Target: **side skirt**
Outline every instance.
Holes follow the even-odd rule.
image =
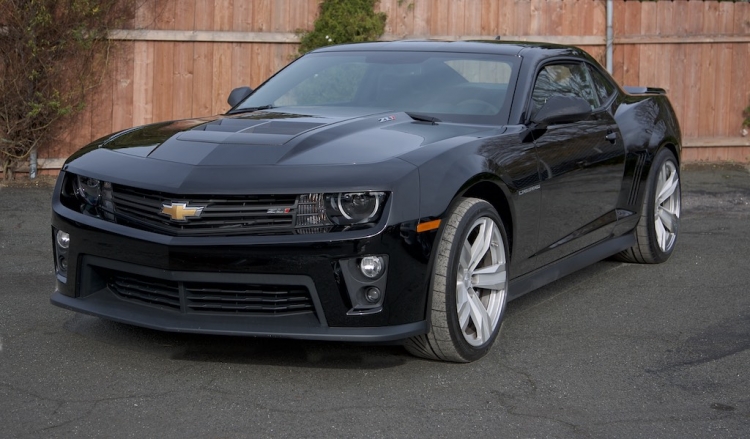
[[[512,300],[592,264],[629,248],[636,244],[635,234],[632,232],[625,235],[603,241],[534,271],[509,281],[509,296],[508,300]]]

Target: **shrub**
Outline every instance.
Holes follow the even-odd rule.
[[[18,163],[26,159],[32,151],[53,139],[62,119],[82,110],[87,93],[98,85],[106,68],[110,43],[106,37],[109,29],[122,20],[132,16],[135,0],[0,0],[0,95],[2,99],[0,106],[0,164],[6,180],[11,179]]]
[[[329,45],[336,44],[375,41],[383,35],[387,18],[386,14],[381,12],[377,13],[373,10],[379,0],[324,0],[320,5],[320,12],[312,31],[299,31],[300,37],[300,46],[299,51],[300,55],[317,48]]]

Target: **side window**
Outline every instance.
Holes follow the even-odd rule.
[[[595,68],[589,66],[589,70],[590,70],[594,87],[599,99],[602,104],[606,102],[615,92],[615,86],[600,72]]]
[[[599,107],[599,102],[598,97],[592,85],[592,81],[587,68],[581,63],[566,63],[562,64],[555,64],[544,66],[537,77],[532,94],[532,106],[531,110],[532,114],[536,113],[551,96],[571,96],[583,98],[590,103],[592,109]]]

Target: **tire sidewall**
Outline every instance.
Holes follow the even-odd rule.
[[[450,244],[449,249],[448,266],[444,267],[446,277],[445,302],[444,306],[447,311],[447,323],[452,342],[458,353],[467,361],[474,361],[482,357],[489,351],[501,328],[507,301],[507,288],[499,319],[489,341],[480,346],[476,347],[469,344],[464,337],[458,321],[458,313],[456,299],[456,289],[458,260],[460,256],[460,249],[467,238],[475,221],[481,217],[488,217],[494,221],[499,230],[502,237],[506,264],[506,271],[509,264],[509,255],[508,242],[503,223],[496,211],[489,203],[481,200],[471,206],[459,221],[454,238]],[[464,199],[460,199],[452,209],[449,221],[455,214],[455,210]],[[444,250],[443,246],[445,244],[441,235],[440,247],[438,251]]]

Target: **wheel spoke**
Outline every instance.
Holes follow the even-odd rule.
[[[657,190],[656,204],[660,205],[669,198],[674,195],[679,183],[679,180],[676,172],[672,172],[668,178],[664,180],[660,180]],[[665,166],[663,172],[667,170]]]
[[[489,314],[477,295],[469,291],[468,296],[469,302],[471,309],[471,317],[476,329],[476,334],[478,341],[482,343],[489,339],[492,333],[491,322]]]
[[[470,319],[471,307],[469,301],[469,294],[463,282],[457,282],[457,305],[459,325],[464,332],[467,330]]]
[[[474,242],[471,247],[471,260],[468,268],[473,271],[482,260],[487,251],[489,250],[492,239],[494,228],[494,222],[488,219],[483,219],[479,229],[479,232]]]
[[[495,264],[475,270],[472,277],[472,284],[474,288],[480,288],[492,290],[501,290],[505,288],[506,280],[505,264]]]
[[[676,233],[676,227],[678,223],[679,219],[675,214],[671,212],[666,209],[659,209],[658,217],[664,228],[671,233]]]
[[[471,261],[472,254],[472,248],[470,243],[466,240],[463,245],[461,251],[460,255],[459,266],[463,269],[468,269]]]
[[[662,250],[662,251],[666,251],[666,245],[668,233],[665,228],[661,220],[657,220],[655,223],[655,230],[657,241],[657,243]]]

